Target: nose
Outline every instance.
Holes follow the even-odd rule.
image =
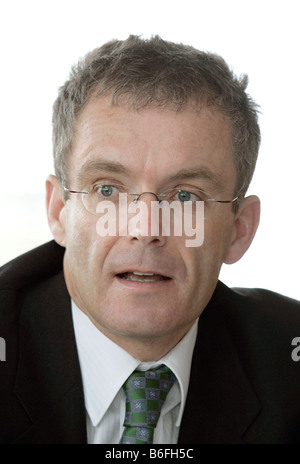
[[[130,240],[137,240],[145,245],[150,245],[158,247],[165,245],[167,239],[165,235],[161,234],[163,229],[160,218],[160,213],[159,208],[152,208],[151,205],[161,200],[154,192],[143,192],[137,196],[137,198],[130,204],[129,209],[130,216],[128,222],[128,232]],[[153,198],[154,195],[155,201]]]

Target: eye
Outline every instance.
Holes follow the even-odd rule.
[[[177,189],[177,193],[175,195],[175,200],[179,200],[181,202],[185,202],[189,201],[194,202],[203,200],[204,202],[205,198],[205,193],[200,190],[190,190],[192,189],[187,190],[181,189]]]
[[[192,193],[188,191],[180,191],[182,190],[178,191],[177,196],[179,201],[184,202],[189,201],[193,201],[194,197]]]
[[[120,192],[120,187],[119,187],[115,185],[106,185],[108,184],[102,185],[103,184],[99,185],[99,184],[95,186],[94,191],[99,197],[111,198],[115,198]]]

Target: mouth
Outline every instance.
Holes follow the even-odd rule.
[[[124,280],[133,282],[150,283],[171,280],[171,278],[163,275],[151,272],[129,271],[121,273],[115,275],[117,276],[117,277]]]

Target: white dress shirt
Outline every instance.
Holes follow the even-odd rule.
[[[87,431],[88,444],[118,444],[124,428],[123,424],[125,416],[125,395],[122,386],[131,373],[135,370],[145,370],[165,363],[174,373],[177,379],[170,391],[162,408],[159,420],[154,432],[154,444],[176,444],[178,439],[179,431],[188,389],[192,356],[197,334],[198,319],[182,340],[165,356],[156,362],[141,362],[133,357],[127,352],[102,334],[84,313],[72,302],[72,310],[75,334],[82,376],[86,411]]]

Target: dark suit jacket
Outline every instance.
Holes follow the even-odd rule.
[[[231,444],[248,443],[253,444],[300,443],[300,364],[292,360],[292,338],[300,336],[300,303],[293,300],[265,290],[230,289],[219,282],[212,298],[200,318],[198,335],[193,356],[190,385],[178,443],[189,444]],[[6,361],[0,362],[0,443],[55,444],[65,443],[69,444],[86,443],[85,409],[81,376],[72,322],[70,298],[65,285],[62,269],[63,249],[54,242],[50,242],[12,261],[0,269],[0,336],[6,340]]]

